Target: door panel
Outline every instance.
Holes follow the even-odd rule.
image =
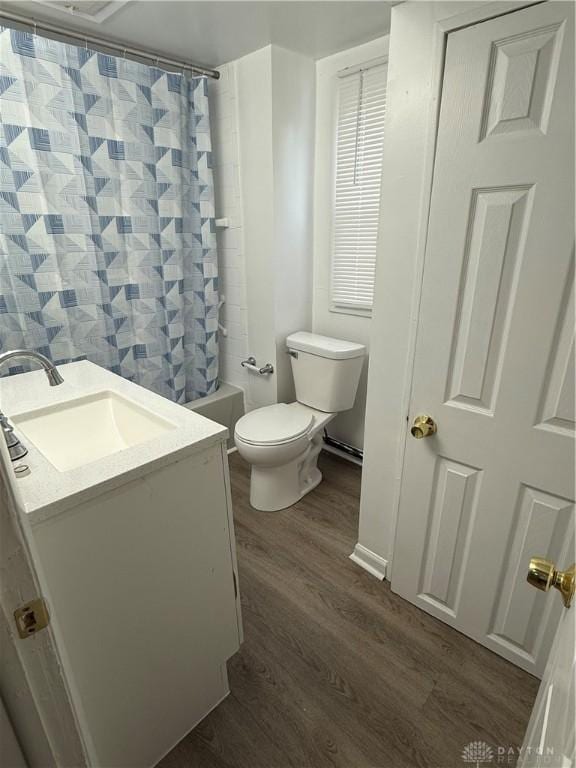
[[[511,528],[501,589],[497,596],[493,621],[488,634],[495,649],[500,645],[527,655],[528,660],[536,658],[546,637],[547,626],[556,625],[561,613],[561,601],[543,601],[540,593],[527,588],[525,578],[526,566],[534,552],[546,552],[548,558],[556,562],[563,562],[570,557],[571,533],[571,524],[575,506],[566,500],[527,486],[521,486],[517,505]]]
[[[564,607],[537,697],[534,705],[517,764],[518,768],[570,768],[576,765],[576,715],[575,711],[576,695],[576,647],[574,609]],[[546,600],[560,603],[559,596],[550,594]],[[571,562],[565,559],[561,564]]]
[[[430,514],[430,531],[427,538],[422,581],[420,592],[423,597],[454,617],[461,590],[465,556],[477,503],[478,491],[482,472],[475,468],[439,457],[436,464],[432,495],[432,506]]]
[[[530,554],[559,559],[573,540],[574,464],[574,222],[574,127],[574,43],[572,3],[548,2],[451,33],[448,37],[425,266],[416,349],[410,419],[425,412],[438,422],[438,434],[423,440],[407,439],[392,576],[393,590],[531,672],[541,674],[560,612],[523,584]]]
[[[556,21],[548,26],[538,27],[531,31],[523,31],[511,37],[493,41],[490,53],[489,72],[490,76],[486,93],[486,105],[482,122],[481,139],[499,134],[520,131],[529,131],[546,134],[557,74],[558,65],[563,33],[563,21]]]
[[[575,404],[576,400],[574,372],[576,366],[575,355],[575,328],[574,277],[573,260],[566,287],[566,295],[563,299],[559,314],[558,325],[544,383],[542,403],[537,420],[538,427],[569,436],[574,436],[575,424]]]
[[[466,247],[464,254],[463,276],[459,307],[454,330],[454,355],[450,365],[449,377],[450,383],[448,400],[451,405],[461,404],[472,406],[492,416],[505,352],[509,321],[526,233],[532,186],[505,189],[473,190]]]

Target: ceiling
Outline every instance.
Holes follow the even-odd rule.
[[[396,3],[380,0],[293,0],[251,1],[235,0],[224,2],[217,0],[132,0],[126,3],[117,3],[117,8],[100,21],[74,15],[50,5],[28,0],[13,2],[0,0],[0,8],[60,25],[94,36],[110,38],[134,47],[142,47],[175,59],[184,58],[211,67],[218,66],[272,43],[304,54],[317,59],[387,34],[390,23],[390,9]],[[73,0],[74,4],[82,12],[82,0]]]

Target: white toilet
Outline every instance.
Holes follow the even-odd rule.
[[[337,413],[353,407],[365,352],[363,345],[306,332],[299,332],[288,336],[286,343],[291,359],[297,402],[267,406],[248,413],[237,422],[234,437],[236,446],[241,456],[252,465],[250,502],[255,509],[266,511],[276,511],[291,506],[320,483],[322,476],[317,466],[317,460],[323,444],[323,429]]]

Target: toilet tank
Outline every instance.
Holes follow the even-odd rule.
[[[286,343],[291,359],[297,401],[320,411],[334,413],[347,410],[353,407],[366,349],[363,345],[307,332],[297,332],[287,337]]]

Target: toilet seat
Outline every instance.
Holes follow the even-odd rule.
[[[235,429],[235,436],[243,442],[254,446],[279,445],[293,442],[306,435],[309,431],[314,421],[314,417],[311,411],[298,409],[282,403],[260,408],[245,415],[237,423]]]

